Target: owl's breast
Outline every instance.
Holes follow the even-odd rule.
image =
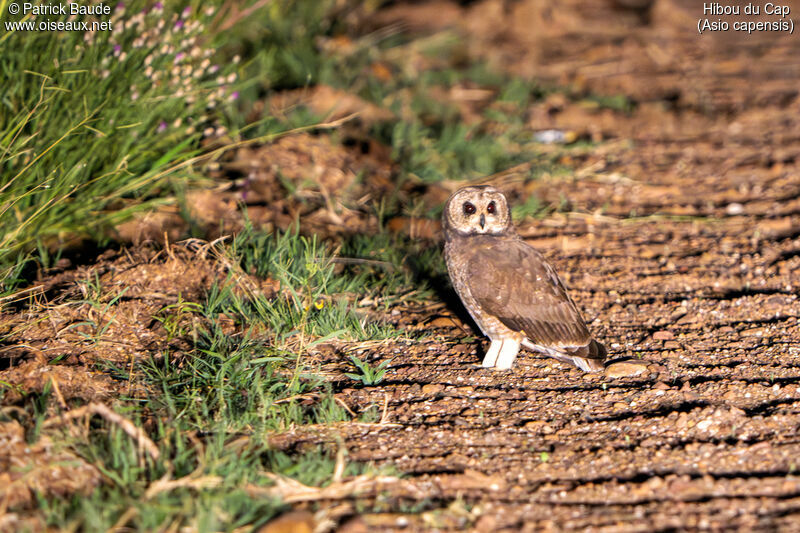
[[[473,294],[471,288],[471,280],[468,273],[476,260],[475,244],[467,239],[456,238],[447,242],[445,246],[445,260],[453,287],[472,318],[484,334],[493,338],[511,331],[492,315],[484,311]]]

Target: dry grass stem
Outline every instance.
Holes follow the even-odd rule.
[[[144,495],[144,499],[150,499],[159,494],[164,492],[168,492],[178,488],[191,488],[197,490],[216,487],[222,484],[223,478],[214,475],[195,477],[193,474],[176,480],[171,480],[166,476],[152,483],[148,488]]]
[[[46,428],[62,424],[69,420],[77,419],[87,415],[95,414],[100,416],[109,422],[118,426],[127,434],[136,441],[138,446],[146,451],[153,460],[158,460],[160,456],[160,452],[152,440],[147,437],[143,430],[121,415],[113,411],[108,407],[101,403],[93,402],[87,405],[50,418],[44,422],[43,427]]]
[[[368,493],[376,493],[382,491],[388,486],[396,484],[402,479],[392,476],[372,476],[362,475],[343,482],[334,482],[323,488],[308,486],[290,478],[273,473],[265,472],[265,476],[274,481],[275,485],[271,487],[264,487],[249,485],[246,490],[253,496],[264,495],[279,498],[286,503],[295,503],[325,500],[338,500],[345,499]]]

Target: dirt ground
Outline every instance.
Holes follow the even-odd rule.
[[[519,227],[520,233],[550,259],[569,286],[593,333],[609,348],[610,360],[642,363],[616,365],[604,374],[586,374],[552,360],[528,354],[520,357],[512,372],[485,370],[478,365],[485,342],[464,344],[459,340],[474,333],[451,305],[401,309],[404,324],[437,332],[428,342],[378,343],[363,354],[370,361],[392,360],[384,382],[360,389],[342,373],[352,369],[335,349],[320,355],[324,370],[333,378],[337,397],[356,414],[376,405],[383,413],[382,423],[303,429],[274,437],[277,447],[294,450],[321,443],[347,450],[347,460],[394,466],[404,477],[365,485],[358,495],[295,503],[341,523],[341,532],[473,529],[477,531],[662,531],[685,530],[797,531],[800,517],[800,343],[800,100],[798,94],[800,38],[790,34],[729,32],[699,35],[695,26],[703,8],[687,0],[561,2],[549,8],[534,0],[485,2],[396,2],[368,23],[380,27],[394,22],[419,35],[450,28],[469,36],[469,54],[488,59],[494,67],[603,94],[624,94],[637,104],[631,112],[581,106],[554,96],[531,106],[528,119],[532,128],[575,131],[599,142],[597,148],[575,156],[573,177],[548,177],[523,190],[507,185],[514,202],[531,193],[552,204],[567,201],[569,209]],[[147,350],[152,338],[124,329],[143,313],[153,315],[171,295],[201,293],[211,280],[204,255],[155,257],[142,253],[101,259],[101,275],[116,273],[115,284],[146,276],[160,280],[143,293],[131,293],[131,312],[122,310],[111,332],[120,342],[106,354],[112,359]],[[108,375],[80,378],[81,354],[68,347],[79,339],[74,307],[64,307],[21,337],[20,361],[5,351],[0,379],[15,384],[29,379],[40,357],[74,356],[75,367],[57,367],[63,398],[104,399],[116,393]],[[341,166],[365,168],[385,181],[391,172],[371,155],[326,146],[321,136],[308,164],[322,170],[332,190],[354,177]],[[45,282],[52,297],[86,274],[67,265]],[[296,149],[289,139],[241,157],[272,162]],[[333,232],[342,221],[310,216],[309,227]],[[258,189],[258,175],[249,194],[263,204],[274,203],[266,187]],[[324,186],[308,195],[321,206],[331,198]],[[56,343],[46,341],[51,327],[64,333]],[[282,206],[280,216],[293,220],[292,206]],[[370,231],[370,220],[358,220],[360,231]],[[208,217],[225,214],[217,203]]]
[[[574,178],[541,181],[536,192],[544,198],[567,197],[574,213],[519,228],[526,239],[546,253],[566,279],[593,330],[610,349],[611,359],[640,358],[649,365],[638,375],[591,375],[536,356],[522,357],[511,373],[479,369],[476,346],[457,344],[460,328],[441,328],[441,341],[404,348],[385,383],[370,389],[342,391],[338,396],[356,410],[389,398],[386,420],[400,425],[377,430],[349,428],[345,443],[353,459],[393,464],[408,476],[407,498],[440,501],[444,509],[419,515],[366,515],[360,520],[371,529],[395,530],[408,523],[415,529],[470,527],[480,531],[543,531],[796,530],[800,511],[800,478],[796,473],[800,447],[800,357],[797,292],[800,282],[800,101],[797,97],[800,42],[795,35],[717,33],[698,36],[695,24],[702,11],[695,2],[656,1],[646,14],[603,2],[566,2],[550,8],[526,1],[399,5],[383,17],[403,20],[418,31],[455,24],[469,33],[473,48],[506,68],[607,93],[623,92],[639,104],[630,116],[545,102],[530,115],[539,126],[588,131],[607,142],[584,160]]]

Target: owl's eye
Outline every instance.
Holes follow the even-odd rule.
[[[491,201],[487,206],[487,208],[486,209],[489,214],[495,214],[496,210],[496,205],[494,201]]]
[[[470,202],[465,202],[463,205],[463,210],[464,214],[469,215],[473,214],[477,211],[475,205]]]

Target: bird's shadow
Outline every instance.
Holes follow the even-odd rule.
[[[464,329],[465,333],[473,333],[478,339],[478,354],[482,359],[485,354],[484,343],[479,340],[483,335],[480,329],[464,306],[454,289],[447,274],[433,269],[429,264],[424,264],[412,256],[407,258],[407,264],[417,284],[425,284],[431,288],[438,299],[444,303],[446,308],[460,320],[470,331]]]

